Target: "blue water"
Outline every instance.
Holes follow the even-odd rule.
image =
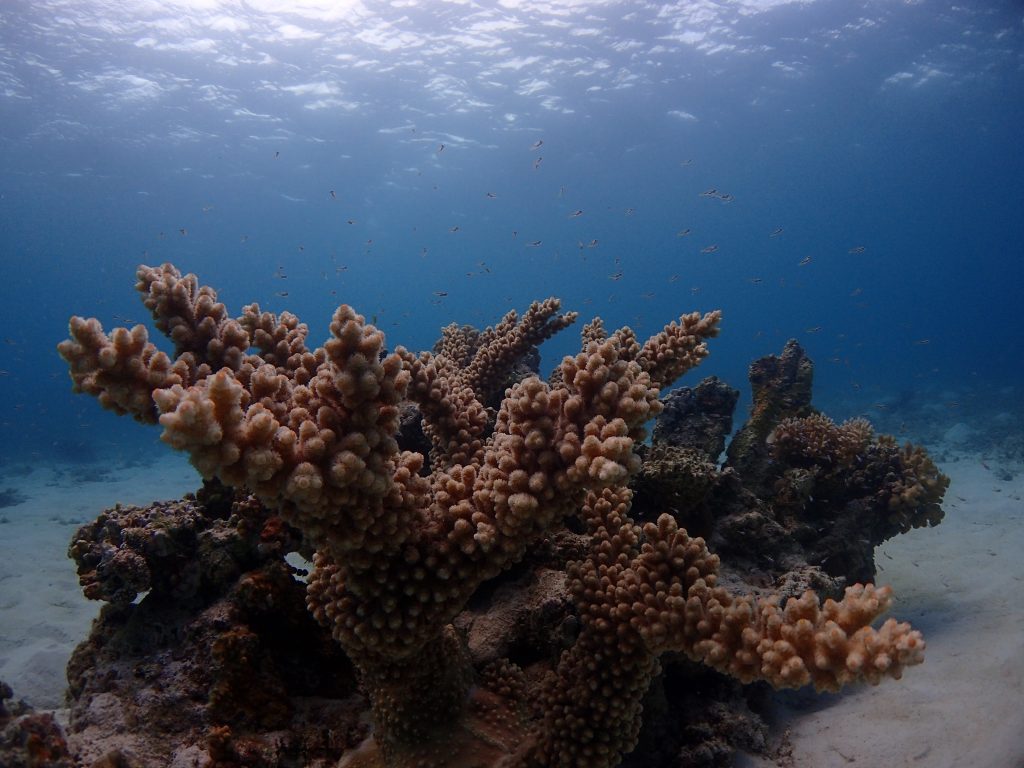
[[[556,295],[585,319],[599,313],[610,328],[630,323],[642,337],[684,312],[722,308],[724,328],[700,374],[715,373],[744,389],[748,363],[796,336],[816,362],[816,400],[839,418],[860,413],[892,419],[878,404],[936,402],[947,422],[978,420],[998,408],[1020,418],[1022,362],[1020,304],[1024,281],[1024,11],[1020,3],[876,2],[757,0],[650,4],[639,2],[380,3],[74,0],[6,0],[0,7],[0,370],[0,461],[108,461],[160,450],[158,431],[103,412],[92,398],[72,395],[64,364],[54,352],[72,314],[98,317],[107,329],[149,319],[133,289],[135,265],[170,261],[214,287],[235,315],[246,302],[299,314],[319,344],[336,303],[349,302],[386,331],[389,344],[425,350],[450,321],[484,326],[535,298]],[[575,329],[544,346],[545,367],[579,346]]]

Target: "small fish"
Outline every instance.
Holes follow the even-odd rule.
[[[432,293],[436,296],[440,297],[444,297],[448,295],[448,291],[435,291]]]
[[[459,232],[461,228],[457,225],[450,228],[449,227],[449,232],[454,233]]]
[[[330,190],[329,194],[330,194],[331,199],[337,199],[336,193],[334,190]]]
[[[712,244],[701,249],[701,254],[709,254],[718,251],[719,247],[717,244]]]
[[[754,277],[749,279],[750,284],[759,284],[762,282],[762,278],[758,277]]]
[[[537,247],[541,246],[542,242],[542,240],[536,240],[529,243],[527,247]]]
[[[571,218],[575,218],[583,215],[583,210],[579,209],[578,209],[574,211],[568,216]]]
[[[630,216],[634,215],[635,211],[635,208],[630,207],[625,210],[625,214],[626,216]]]
[[[623,274],[622,270],[619,270],[609,275],[609,279],[614,281],[618,281],[622,278]]]
[[[808,333],[817,333],[821,331],[822,327],[820,326],[812,326],[814,327],[807,328],[805,332]]]
[[[490,199],[494,199],[498,197],[496,194],[492,192],[487,192],[485,196]]]
[[[537,170],[540,166],[542,162],[543,158],[544,157],[539,157],[533,162],[533,166],[534,170]]]
[[[768,236],[772,238],[780,236],[784,231],[783,227],[778,227],[773,230]]]
[[[857,246],[849,249],[848,252],[850,254],[860,254],[866,251],[866,246]]]
[[[734,195],[727,193],[718,195],[719,199],[726,203],[734,201]]]
[[[668,282],[672,283],[676,282],[680,279],[680,275],[676,274],[674,274],[669,277]]]
[[[347,224],[352,225],[356,224],[356,220],[354,219],[347,219]]]
[[[811,263],[812,259],[812,257],[810,256],[806,256],[799,262],[798,266],[805,266]]]
[[[646,299],[653,299],[656,295],[654,291],[650,291],[642,294],[641,293],[641,298]]]
[[[286,291],[280,291],[275,294],[278,296],[282,297],[286,297],[290,294]]]
[[[598,246],[598,240],[596,239],[592,239],[587,245],[588,248],[594,248]]]
[[[701,193],[700,192],[700,196],[704,196],[709,197],[714,196],[718,194],[717,188],[711,188]]]
[[[913,342],[916,345],[927,345],[930,343],[930,339],[924,338],[926,339],[920,339]]]
[[[544,143],[544,141],[542,140],[538,140],[532,144],[530,148],[531,150],[535,150],[540,148]]]
[[[685,228],[676,233],[678,237],[684,237],[690,235],[692,231],[691,228]]]

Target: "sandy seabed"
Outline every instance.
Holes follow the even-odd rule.
[[[928,643],[925,664],[909,669],[903,679],[832,695],[788,691],[779,695],[777,729],[785,734],[790,756],[779,761],[739,756],[739,768],[838,768],[850,766],[936,768],[1024,768],[1024,472],[1004,481],[976,457],[964,456],[940,466],[952,479],[944,522],[936,528],[916,530],[887,542],[877,550],[878,582],[892,585],[897,593],[894,615],[922,630]],[[0,679],[11,685],[16,695],[39,709],[60,708],[66,683],[63,670],[74,647],[85,638],[100,605],[83,598],[66,548],[75,530],[114,503],[135,504],[177,498],[199,486],[196,475],[183,458],[172,455],[155,464],[102,471],[83,467],[37,468],[29,474],[0,481],[27,499],[0,510]]]
[[[79,527],[95,519],[101,511],[117,503],[144,505],[152,501],[175,499],[196,489],[201,483],[185,457],[167,452],[167,457],[156,463],[106,469],[102,464],[36,466],[29,475],[0,478],[0,487],[12,488],[27,500],[19,504],[0,509],[0,679],[12,687],[16,695],[38,709],[60,708],[67,684],[64,670],[73,648],[87,637],[92,620],[98,615],[101,603],[83,598],[74,566],[67,553],[72,536]]]

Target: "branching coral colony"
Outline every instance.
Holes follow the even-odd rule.
[[[666,514],[640,527],[629,516],[632,493],[626,484],[641,465],[635,450],[646,423],[660,412],[659,392],[701,361],[719,325],[719,312],[686,314],[641,344],[629,327],[607,334],[598,322],[586,326],[583,351],[562,361],[548,383],[532,375],[508,387],[495,415],[485,405],[523,354],[576,319],[553,299],[533,304],[521,318],[512,311],[496,326],[478,334],[450,325],[433,353],[386,352],[383,334],[347,305],[336,309],[323,347],[307,348],[308,327],[288,312],[276,317],[252,304],[233,320],[212,289],[168,265],[139,268],[137,286],[159,329],[174,343],[173,358],[156,349],[142,325],[105,334],[97,320],[74,317],[59,352],[69,364],[75,390],[95,395],[105,407],[163,427],[163,441],[187,453],[202,476],[248,492],[298,530],[316,551],[307,597],[308,607],[352,659],[372,706],[372,735],[340,763],[349,766],[614,766],[637,744],[642,700],[665,652],[678,652],[743,681],[766,680],[773,686],[835,690],[850,682],[899,678],[904,668],[924,660],[921,634],[890,618],[876,630],[870,624],[891,605],[890,589],[855,584],[840,601],[820,601],[812,591],[787,601],[732,593],[717,582],[719,559]],[[514,663],[494,665],[477,681],[452,622],[483,583],[510,568],[537,542],[577,516],[590,542],[568,569],[569,589],[580,621],[577,637],[543,684],[532,711],[516,698],[523,681]],[[398,448],[399,408],[406,399],[419,405],[430,457]]]

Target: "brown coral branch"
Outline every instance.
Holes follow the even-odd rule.
[[[502,384],[516,362],[524,357],[528,351],[573,323],[577,317],[577,312],[558,313],[561,303],[557,298],[551,297],[542,301],[533,302],[519,321],[514,310],[509,312],[496,326],[485,329],[480,335],[474,356],[461,372],[461,380],[481,395],[480,400],[485,403],[493,391]]]
[[[305,341],[308,335],[308,327],[290,312],[284,312],[279,316],[261,311],[259,305],[254,303],[243,307],[243,313],[237,322],[245,331],[259,357],[265,362],[284,372],[291,372],[297,383],[303,384],[308,382],[321,361],[316,358],[306,346]]]
[[[489,421],[485,406],[506,383],[516,364],[539,344],[576,320],[576,312],[559,314],[560,302],[553,297],[541,302],[533,302],[521,319],[514,310],[507,313],[498,324],[479,332],[468,326],[449,325],[445,328],[433,354],[414,355],[403,353],[405,364],[413,376],[408,397],[419,405],[423,418],[424,432],[431,442],[431,467],[436,470],[458,464],[478,464],[482,461],[483,436]]]
[[[702,316],[697,312],[684,315],[677,322],[673,322],[645,342],[636,359],[659,387],[667,387],[689,370],[697,365],[708,353],[706,339],[718,336],[721,311],[712,311]]]
[[[886,503],[889,521],[893,532],[905,533],[913,528],[938,525],[944,516],[941,504],[951,479],[941,472],[923,448],[907,443],[901,450],[893,438],[882,435],[879,439],[879,444],[890,457],[895,469],[886,474]]]
[[[639,528],[628,516],[632,493],[621,486],[590,493],[581,511],[591,533],[589,557],[569,567],[570,590],[579,608],[582,627],[576,645],[564,653],[543,701],[547,719],[518,757],[517,765],[534,768],[613,767],[636,743],[640,722],[641,700],[657,670],[657,657],[668,651],[681,652],[745,683],[763,679],[778,689],[813,684],[816,689],[833,691],[853,682],[879,683],[884,677],[900,678],[904,668],[922,662],[925,645],[920,633],[890,618],[876,631],[870,625],[891,606],[891,589],[861,585],[850,587],[841,601],[826,600],[824,604],[810,591],[780,607],[776,599],[735,595],[717,584],[719,562],[700,538],[690,538],[668,514]]]
[[[417,356],[403,351],[404,362],[412,377],[407,396],[419,406],[425,434],[431,442],[431,468],[440,469],[459,464],[478,464],[482,461],[483,437],[488,421],[488,415],[476,392],[459,378],[450,358],[440,355],[435,357],[425,354]]]
[[[142,294],[144,304],[152,313],[156,327],[175,344],[175,359],[190,352],[199,365],[206,364],[212,372],[225,366],[237,371],[241,366],[250,343],[249,336],[238,322],[229,318],[225,305],[217,301],[217,293],[209,286],[201,286],[194,274],[183,275],[172,264],[166,263],[158,267],[140,266],[137,271],[136,289]]]
[[[70,338],[58,344],[58,352],[69,365],[74,391],[95,395],[104,407],[122,415],[127,414],[142,422],[156,423],[157,413],[151,393],[190,382],[195,375],[191,359],[182,357],[174,361],[148,341],[148,335],[144,326],[136,325],[132,330],[117,328],[107,337],[98,320],[72,317],[69,326]]]

